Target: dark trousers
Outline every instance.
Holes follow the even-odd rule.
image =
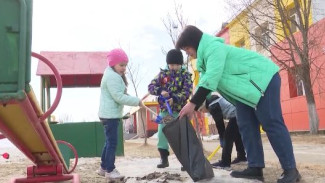
[[[218,103],[214,104],[208,108],[209,112],[212,116],[215,122],[216,127],[220,138],[223,138],[224,136],[225,130],[225,126],[223,118],[223,115],[220,107]]]
[[[236,118],[235,117],[230,119],[228,124],[226,128],[225,126],[222,113],[220,106],[217,103],[209,107],[209,111],[213,118],[215,122],[216,126],[219,136],[224,143],[222,151],[222,158],[221,160],[230,165],[231,163],[231,157],[233,145],[234,141],[235,142],[237,154],[237,157],[246,157],[246,154],[239,131]]]
[[[115,169],[115,154],[117,146],[118,138],[118,124],[120,120],[121,119],[101,119],[102,124],[103,122],[105,137],[106,137],[105,142],[105,144],[102,151],[101,162],[101,167],[108,172],[110,172]]]
[[[261,124],[269,140],[272,147],[280,161],[282,168],[286,170],[289,169],[296,168],[296,165],[291,138],[287,128],[284,122],[281,109],[280,97],[280,93],[281,79],[277,72],[273,77],[268,86],[263,96],[255,109],[240,102],[237,102],[236,106],[237,110],[237,121],[239,128],[247,154],[248,166],[251,167],[265,167],[264,158],[263,147],[261,138],[259,125]]]
[[[237,157],[246,157],[246,155],[245,151],[239,131],[236,118],[235,117],[230,119],[228,124],[226,128],[225,127],[224,140],[224,145],[222,151],[222,157],[221,159],[225,164],[230,165],[231,163],[231,157],[233,145],[234,142],[235,144],[237,153]]]

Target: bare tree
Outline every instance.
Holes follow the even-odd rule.
[[[127,71],[128,69],[127,76],[128,78],[131,82],[132,87],[133,87],[135,94],[138,98],[140,98],[138,93],[138,89],[139,85],[143,78],[139,73],[140,68],[139,64],[135,64],[134,62],[129,62],[127,66]],[[147,145],[147,140],[146,127],[144,123],[145,122],[141,112],[140,110],[140,116],[143,129],[144,133],[144,144]]]
[[[241,3],[235,5],[229,1],[228,3],[233,10],[236,17],[234,18],[242,27],[236,31],[243,31],[249,35],[252,48],[269,56],[283,69],[289,72],[295,81],[302,84],[308,107],[310,133],[314,134],[318,133],[319,125],[319,119],[317,113],[313,88],[313,84],[317,82],[320,74],[324,74],[324,62],[320,63],[316,61],[320,55],[321,43],[324,36],[325,27],[316,23],[312,25],[311,18],[312,0],[295,0],[291,1],[277,0],[240,0]],[[294,2],[289,4],[289,2]]]
[[[172,14],[168,13],[166,17],[167,18],[163,18],[162,21],[168,34],[171,39],[172,42],[175,48],[176,45],[176,42],[180,33],[188,24],[188,19],[186,18],[184,18],[183,13],[182,5],[180,4],[176,4],[175,0],[174,3],[174,11]],[[188,69],[189,60],[188,57],[187,59],[185,62],[185,63]],[[168,52],[163,48],[162,47],[162,52],[165,54]]]
[[[139,97],[138,93],[138,89],[139,85],[143,78],[139,75],[139,64],[135,64],[134,62],[129,62],[127,66],[127,76],[131,82],[131,84],[134,90],[136,96]]]
[[[183,14],[182,5],[180,4],[176,4],[175,0],[174,3],[174,10],[173,17],[169,12],[164,20],[163,18],[162,21],[167,31],[168,35],[169,35],[174,46],[176,45],[176,42],[180,33],[187,24],[188,23],[188,19],[186,18],[184,18]]]

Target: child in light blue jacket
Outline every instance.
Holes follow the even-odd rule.
[[[115,168],[115,153],[117,144],[118,136],[118,124],[122,117],[123,109],[124,105],[135,106],[139,106],[143,107],[143,103],[139,98],[128,95],[126,91],[127,85],[127,80],[125,75],[126,67],[128,62],[128,58],[125,52],[121,49],[112,49],[108,54],[107,59],[109,67],[107,67],[103,75],[100,88],[101,88],[100,103],[99,110],[98,114],[101,122],[103,123],[105,136],[106,136],[105,144],[103,148],[101,159],[101,166],[97,173],[111,180],[125,178]]]

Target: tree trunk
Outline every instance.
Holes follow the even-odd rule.
[[[141,109],[137,112],[140,114],[141,122],[143,128],[144,138],[144,145],[147,145],[147,136],[145,123]]]
[[[319,125],[319,120],[316,108],[316,106],[313,91],[311,83],[310,74],[309,69],[305,69],[303,72],[303,79],[305,92],[308,109],[309,119],[309,123],[310,133],[312,134],[316,134],[318,133]]]
[[[308,103],[308,109],[309,117],[309,121],[310,133],[313,134],[317,134],[318,132],[319,125],[319,121],[317,112],[315,103]]]

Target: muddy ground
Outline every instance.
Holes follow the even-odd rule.
[[[125,140],[125,156],[116,158],[116,166],[119,171],[126,176],[125,182],[129,183],[134,182],[171,182],[193,182],[186,172],[180,172],[181,165],[171,151],[170,162],[170,167],[163,169],[157,169],[156,165],[159,161],[159,154],[156,148],[157,139],[148,139],[147,145],[144,145],[144,139]],[[325,183],[325,135],[309,135],[307,134],[301,135],[291,134],[298,169],[302,175],[302,183]],[[10,152],[11,157],[8,161],[0,157],[0,183],[4,183],[8,182],[14,177],[22,177],[26,176],[26,166],[30,165],[30,161],[23,156],[16,148],[7,148],[6,150]],[[102,177],[98,176],[95,172],[99,168],[100,158],[80,158],[75,173],[79,174],[81,181],[86,183],[90,182],[101,183],[108,182]],[[281,174],[282,170],[276,157],[265,135],[263,135],[263,142],[265,155],[266,167],[264,171],[265,182],[275,183],[277,179]],[[258,181],[231,178],[229,175],[230,171],[214,169],[215,178],[209,181],[199,181],[203,182],[260,182]],[[204,149],[207,156],[218,146],[218,140],[212,140],[210,141],[203,141]],[[231,167],[236,170],[246,168],[247,164],[238,164]],[[221,149],[211,161],[214,162],[220,158],[221,154]],[[235,156],[235,152],[233,152],[233,159]],[[4,152],[1,148],[0,152]]]

